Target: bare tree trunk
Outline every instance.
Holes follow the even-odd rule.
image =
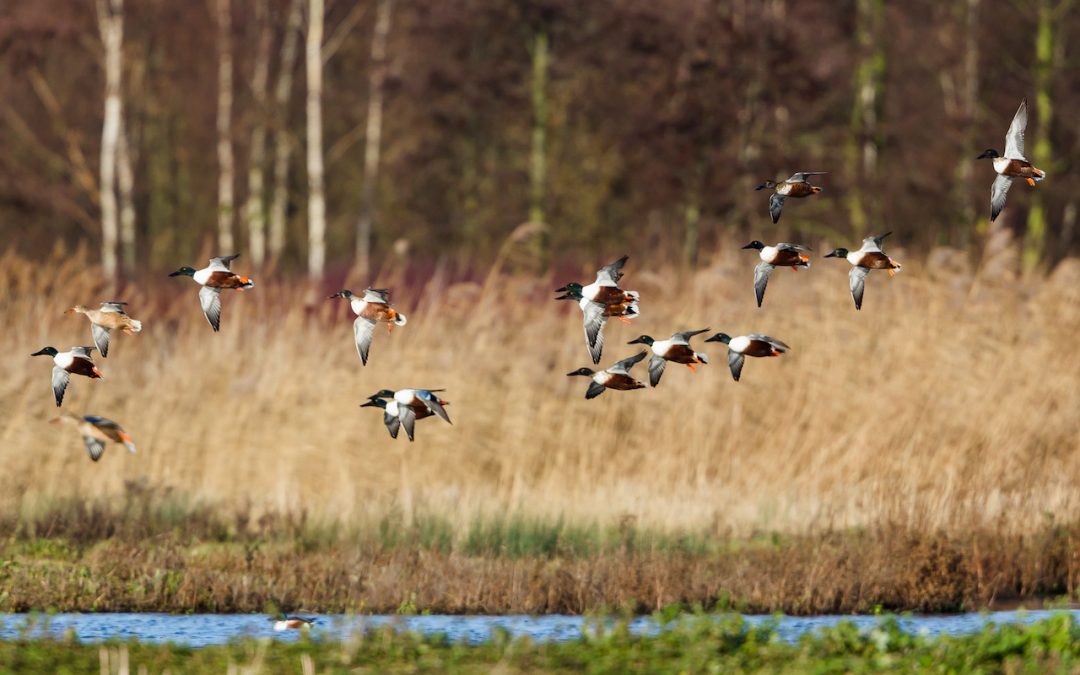
[[[217,151],[219,167],[218,202],[218,254],[230,254],[234,252],[233,223],[235,206],[234,201],[235,170],[231,134],[233,60],[231,46],[231,0],[216,0],[216,14],[218,33],[218,90],[217,113]]]
[[[276,117],[274,135],[275,154],[274,159],[274,186],[270,214],[269,253],[272,259],[277,262],[284,249],[288,195],[288,174],[291,145],[287,130],[288,105],[292,89],[292,79],[298,53],[299,32],[303,21],[302,0],[292,0],[283,39],[280,68],[275,90]]]
[[[100,31],[105,50],[105,98],[100,160],[100,181],[99,185],[102,223],[102,266],[107,279],[115,279],[117,271],[117,248],[118,220],[116,190],[117,147],[120,134],[122,109],[121,94],[123,23],[123,0],[97,0],[96,6]]]
[[[135,269],[137,253],[136,246],[136,215],[134,203],[134,177],[128,128],[121,111],[121,118],[117,152],[118,168],[118,173],[120,229],[120,240],[123,263],[129,273]]]
[[[530,158],[530,197],[529,220],[535,223],[543,223],[545,217],[544,210],[546,175],[547,98],[546,93],[546,86],[549,62],[549,40],[546,28],[541,26],[535,33],[532,52],[532,71],[531,92],[533,111],[532,136]]]
[[[849,148],[849,163],[853,176],[859,176],[860,188],[852,190],[849,208],[852,225],[857,235],[864,234],[870,216],[861,196],[875,177],[878,155],[878,111],[884,79],[885,65],[885,49],[882,40],[883,35],[884,5],[883,0],[856,0],[856,37],[859,53],[855,76],[855,100],[852,113],[851,128],[853,141]]]
[[[322,279],[325,263],[325,241],[326,229],[321,107],[322,79],[322,47],[324,20],[324,0],[308,0],[309,14],[306,48],[307,101],[306,105],[307,121],[307,162],[309,189],[308,210],[308,277],[314,282]]]
[[[966,0],[966,16],[963,103],[962,115],[967,129],[962,157],[959,163],[958,177],[960,208],[964,224],[962,244],[967,245],[967,233],[972,222],[985,223],[984,219],[979,219],[970,199],[970,186],[972,186],[974,163],[971,159],[975,152],[976,117],[978,113],[979,57],[979,28],[978,19],[981,0]]]
[[[366,278],[370,272],[370,249],[377,194],[387,62],[387,44],[394,0],[379,0],[371,49],[371,61],[369,73],[369,98],[365,139],[364,176],[361,211],[357,227],[356,262],[361,278]]]
[[[265,159],[267,98],[271,32],[268,23],[268,0],[255,0],[255,21],[258,32],[258,40],[253,71],[252,91],[256,112],[253,126],[248,177],[248,193],[245,208],[245,218],[249,234],[249,248],[253,264],[258,268],[262,268],[266,255],[266,213],[264,201],[264,163]]]

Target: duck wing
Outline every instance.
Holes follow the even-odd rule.
[[[770,274],[773,270],[774,266],[765,262],[761,262],[755,267],[754,282],[754,286],[757,302],[757,307],[761,307],[767,286]]]
[[[804,251],[809,252],[813,250],[811,248],[803,245],[782,242],[775,245],[775,248],[782,250],[799,251]]]
[[[607,369],[609,373],[629,375],[629,371],[638,363],[645,358],[647,352],[643,350],[635,355],[619,361],[617,362]]]
[[[359,315],[355,320],[353,325],[355,344],[358,353],[362,361],[362,364],[366,366],[376,322]]]
[[[398,435],[400,427],[400,421],[399,417],[384,411],[384,423],[390,434],[391,438],[396,439]]]
[[[1012,184],[1013,179],[1007,176],[997,174],[992,185],[991,200],[991,221],[993,222],[1003,209],[1006,201],[1007,194]]]
[[[51,382],[57,408],[61,406],[67,386],[70,380],[70,374],[64,369],[58,366],[54,366],[52,370]]]
[[[868,237],[863,240],[863,244],[860,250],[863,251],[870,251],[883,252],[881,247],[884,239],[891,235],[892,231],[890,231],[880,235],[875,235]]]
[[[861,310],[864,291],[865,280],[870,271],[869,269],[857,266],[853,266],[849,273],[849,287],[857,310]]]
[[[595,398],[603,393],[606,388],[605,386],[592,380],[586,392],[585,397],[588,400]]]
[[[623,275],[621,271],[628,259],[628,255],[625,255],[614,262],[599,268],[597,275],[597,282],[601,282],[607,280],[617,284]]]
[[[117,301],[108,301],[100,303],[100,311],[108,313],[114,313],[123,315],[127,313],[123,307],[129,303]]]
[[[105,443],[98,439],[88,436],[83,436],[83,440],[89,455],[92,461],[97,462],[101,457],[105,448]]]
[[[410,442],[414,441],[414,430],[416,419],[416,413],[409,405],[398,405],[398,415],[400,424],[404,429]]]
[[[388,304],[389,302],[390,293],[389,289],[371,288],[366,288],[364,294],[364,302],[380,304]]]
[[[774,224],[778,223],[781,213],[785,198],[785,196],[775,192],[774,191],[770,197],[769,205],[771,217]]]
[[[1027,103],[1025,98],[1021,103],[1011,122],[1009,129],[1006,136],[1006,140],[1004,156],[1010,159],[1025,159],[1024,155],[1025,143],[1025,132],[1027,121]]]
[[[648,369],[650,380],[650,384],[653,388],[657,386],[663,374],[666,367],[666,360],[661,357],[652,354],[648,365]]]
[[[763,334],[751,333],[747,337],[765,342],[780,350],[785,351],[790,350],[789,346],[779,340]]]
[[[689,344],[690,339],[695,336],[709,331],[710,328],[696,330],[677,332],[672,334],[671,339],[677,343],[682,343]]]
[[[581,304],[584,317],[584,328],[587,346],[594,364],[599,364],[604,344],[603,328],[607,321],[605,314],[606,307],[599,303],[583,300]]]
[[[75,357],[83,358],[89,360],[90,360],[92,351],[97,348],[94,346],[73,346],[70,351]]]
[[[734,380],[738,383],[744,363],[744,355],[733,350],[729,349],[728,354],[728,361],[730,370]]]
[[[92,336],[97,349],[102,357],[107,357],[110,341],[110,329],[91,323]]]
[[[828,173],[823,171],[804,171],[795,173],[784,182],[793,183],[803,183],[808,181],[806,180],[808,176],[824,175]]]
[[[427,408],[429,410],[448,423],[452,424],[447,412],[440,401],[435,396],[422,396],[421,400]]]
[[[219,331],[220,326],[221,308],[220,289],[207,286],[202,286],[199,292],[199,299],[204,315],[215,332]]]
[[[231,271],[231,262],[239,257],[239,254],[233,254],[233,255],[214,257],[209,259],[210,264],[209,268],[213,270],[226,271]]]

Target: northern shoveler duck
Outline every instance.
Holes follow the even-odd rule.
[[[392,428],[386,417],[386,413],[397,414],[400,426],[404,428],[411,442],[415,421],[432,415],[436,415],[448,423],[452,424],[444,406],[449,405],[448,401],[443,400],[436,394],[445,390],[441,389],[430,390],[426,389],[404,389],[396,391],[385,389],[370,396],[367,404],[362,404],[361,407],[380,407],[384,408],[384,421],[391,432],[391,436],[396,437],[396,432]],[[390,399],[385,406],[374,402],[383,399]]]
[[[131,454],[136,453],[136,447],[132,438],[119,424],[103,417],[92,415],[88,415],[80,417],[74,415],[66,414],[51,420],[52,424],[73,425],[82,436],[87,450],[92,461],[97,462],[101,457],[105,449],[105,444],[111,442],[124,445]]]
[[[769,189],[773,191],[769,203],[771,217],[774,224],[779,221],[784,202],[787,197],[803,198],[821,192],[822,188],[810,184],[806,177],[826,174],[829,172],[815,171],[806,171],[795,173],[785,181],[777,182],[768,179],[754,189],[756,190]]]
[[[577,300],[584,316],[584,324],[586,343],[594,364],[599,363],[602,354],[603,344],[602,329],[608,317],[614,316],[627,323],[639,314],[638,305],[640,294],[636,291],[626,291],[618,287],[618,282],[623,276],[622,269],[629,257],[625,255],[618,260],[599,269],[595,282],[584,286],[576,282],[571,282],[555,290],[565,294],[556,298],[557,300],[570,299]]]
[[[582,368],[566,374],[569,376],[586,376],[592,380],[585,394],[585,399],[592,399],[603,393],[605,389],[630,390],[642,388],[646,386],[632,377],[630,373],[631,368],[646,357],[647,351],[642,351],[635,355],[617,362],[608,368],[600,371],[595,371],[588,368]]]
[[[628,323],[639,315],[639,308],[637,300],[616,304],[606,305],[583,298],[579,290],[568,290],[564,295],[558,296],[557,300],[571,299],[577,301],[583,314],[583,323],[587,346],[594,364],[599,363],[604,345],[603,328],[609,318],[616,318],[624,323]]]
[[[375,327],[378,322],[386,322],[389,335],[394,325],[403,326],[408,322],[406,316],[392,308],[389,303],[390,290],[386,289],[367,288],[362,298],[355,295],[350,290],[342,290],[328,298],[342,298],[347,300],[356,317],[353,325],[356,348],[364,366],[366,364]]]
[[[110,341],[110,330],[119,329],[130,335],[142,331],[142,325],[140,321],[135,320],[128,316],[125,310],[126,302],[111,301],[101,303],[100,309],[93,309],[83,305],[76,305],[65,313],[82,313],[91,321],[92,336],[98,350],[103,358],[107,357]]]
[[[402,424],[402,408],[410,408],[406,413],[406,417],[412,416],[412,424],[417,420],[435,415],[428,407],[419,408],[401,405],[394,399],[389,400],[373,397],[359,407],[377,407],[383,409],[383,421],[392,439],[396,439]],[[409,425],[405,430],[410,441],[414,441],[413,426]],[[449,405],[448,401],[439,401],[443,405]]]
[[[290,616],[282,613],[274,616],[268,617],[268,621],[273,622],[273,630],[280,631],[302,629],[310,629],[312,625],[316,622],[316,619],[297,616]]]
[[[735,381],[739,382],[745,356],[762,357],[772,357],[779,356],[791,349],[787,345],[780,341],[762,334],[754,333],[744,336],[733,337],[721,332],[707,339],[706,342],[721,342],[728,345],[728,360],[730,370]]]
[[[852,266],[849,275],[849,286],[857,310],[861,309],[866,275],[873,269],[886,269],[891,277],[902,269],[902,265],[892,260],[881,248],[882,241],[892,233],[888,232],[882,235],[865,238],[862,247],[856,251],[850,251],[844,248],[838,248],[823,257],[845,258]]]
[[[769,246],[758,240],[754,240],[741,248],[746,249],[754,249],[758,251],[761,262],[755,267],[754,285],[757,302],[759,309],[762,304],[770,274],[776,266],[785,266],[795,270],[802,268],[810,268],[810,257],[804,254],[812,250],[808,247],[787,243],[778,243],[773,246]]]
[[[183,267],[167,276],[188,276],[193,278],[201,287],[199,294],[200,303],[205,316],[215,332],[219,331],[220,325],[221,305],[220,292],[224,289],[234,289],[240,291],[254,287],[254,282],[250,278],[238,275],[232,272],[230,268],[232,261],[239,257],[239,254],[210,258],[210,264],[205,268],[198,270],[188,267]]]
[[[1035,167],[1024,156],[1025,132],[1027,121],[1027,101],[1023,99],[1007,131],[1004,157],[993,149],[988,149],[975,159],[993,159],[993,168],[998,175],[992,185],[991,202],[991,221],[994,221],[1004,207],[1008,191],[1015,178],[1023,178],[1032,187],[1046,176],[1045,172]]]
[[[686,365],[692,372],[696,372],[695,365],[701,365],[708,364],[708,358],[704,353],[696,352],[691,348],[689,342],[692,337],[707,332],[708,328],[691,331],[675,332],[668,340],[657,340],[647,335],[642,335],[627,344],[646,344],[652,352],[648,366],[651,387],[657,387],[668,361]]]
[[[48,346],[30,355],[32,356],[46,355],[52,357],[54,364],[51,381],[57,407],[61,406],[71,374],[83,375],[93,380],[104,379],[103,374],[97,369],[90,356],[94,346],[74,346],[67,352],[59,352],[55,347]]]

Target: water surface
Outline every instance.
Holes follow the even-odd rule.
[[[225,614],[181,615],[145,613],[68,614],[48,615],[0,614],[0,639],[9,640],[28,634],[32,637],[63,637],[71,632],[78,641],[91,643],[113,639],[128,640],[133,638],[146,643],[175,643],[195,647],[227,643],[233,639],[247,637],[292,640],[299,638],[299,631],[275,632],[265,615]],[[578,616],[555,615],[533,616],[445,616],[439,615],[401,616],[319,615],[311,635],[326,639],[344,639],[361,630],[391,625],[400,630],[428,634],[443,633],[453,641],[483,642],[498,628],[514,636],[526,636],[535,641],[563,641],[577,639],[585,631],[594,630],[594,621]],[[1058,613],[1070,614],[1080,622],[1080,610],[1040,611],[1013,611],[933,616],[905,616],[897,619],[902,629],[913,634],[936,636],[944,634],[959,635],[976,632],[989,623],[1032,623]],[[788,617],[777,618],[780,639],[795,641],[805,633],[847,621],[866,631],[875,627],[882,618],[871,616],[838,616]],[[635,633],[652,633],[660,629],[653,617],[638,617],[631,622],[630,630]],[[775,617],[747,614],[743,619],[752,624],[759,624]]]

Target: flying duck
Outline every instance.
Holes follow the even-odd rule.
[[[741,248],[746,249],[754,249],[758,251],[761,261],[755,268],[754,285],[758,308],[760,308],[764,297],[770,274],[776,266],[785,266],[795,270],[801,268],[810,268],[810,258],[804,253],[812,250],[808,247],[787,243],[779,243],[773,246],[769,246],[758,240],[754,240]]]
[[[110,343],[110,330],[119,329],[130,335],[142,331],[142,325],[140,321],[135,320],[128,316],[125,310],[126,302],[111,301],[101,303],[100,309],[93,309],[83,305],[76,305],[64,313],[68,314],[77,313],[84,314],[91,321],[92,337],[99,352],[103,358],[107,357]]]
[[[411,442],[415,421],[435,414],[448,423],[452,424],[444,406],[449,405],[448,401],[443,400],[436,394],[444,389],[404,389],[396,391],[385,389],[370,396],[368,403],[362,404],[361,407],[380,407],[384,409],[384,421],[392,437],[396,437],[396,430],[386,416],[397,414],[400,426],[404,428]],[[387,398],[386,406],[375,402]]]
[[[205,268],[198,270],[186,266],[168,275],[169,277],[182,276],[190,276],[202,287],[199,292],[200,303],[205,316],[215,332],[219,331],[220,325],[221,305],[220,292],[224,289],[235,289],[240,291],[253,287],[254,283],[250,278],[238,275],[232,272],[230,268],[231,262],[239,257],[239,254],[210,258],[210,264]]]
[[[584,286],[576,282],[571,282],[555,290],[565,294],[556,298],[560,300],[569,299],[578,300],[584,316],[584,327],[587,346],[594,364],[599,363],[602,354],[603,344],[602,330],[608,316],[614,316],[627,323],[639,314],[637,304],[641,295],[636,291],[624,291],[617,285],[623,275],[622,270],[629,256],[625,255],[618,260],[599,269],[594,282]]]
[[[779,356],[790,349],[787,345],[780,341],[762,334],[754,333],[744,336],[733,337],[721,332],[707,339],[706,342],[721,342],[728,345],[728,357],[729,367],[734,380],[738,382],[740,378],[745,356],[762,357],[770,357]]]
[[[676,332],[667,340],[657,340],[647,335],[640,336],[627,344],[644,344],[649,346],[651,354],[648,366],[651,387],[656,387],[661,379],[668,361],[686,365],[692,372],[696,371],[695,364],[708,364],[708,357],[703,353],[695,352],[690,346],[689,342],[692,337],[707,332],[707,328],[692,331]]]
[[[988,149],[976,158],[977,160],[987,158],[992,159],[993,167],[997,175],[992,186],[991,201],[991,221],[994,221],[1004,207],[1008,191],[1015,178],[1023,178],[1032,187],[1046,176],[1045,172],[1033,166],[1024,156],[1025,132],[1027,121],[1027,101],[1023,99],[1007,131],[1004,157],[993,149]]]
[[[585,395],[585,399],[592,399],[603,393],[605,389],[630,390],[642,388],[646,386],[632,377],[629,372],[633,366],[645,358],[647,351],[642,351],[635,355],[617,362],[607,369],[596,371],[586,368],[582,368],[566,374],[569,376],[583,376],[590,377],[591,381]]]
[[[402,420],[401,418],[402,408],[409,408],[405,412],[407,418],[411,414],[413,424],[418,420],[435,415],[429,408],[425,407],[418,409],[414,407],[401,405],[394,399],[389,400],[373,397],[359,407],[377,407],[383,409],[383,421],[392,439],[397,439]],[[414,441],[413,430],[413,425],[408,425],[405,430],[410,441]],[[442,400],[441,404],[449,404]]]
[[[136,447],[131,436],[117,423],[103,417],[93,415],[79,416],[65,414],[51,420],[51,424],[73,425],[82,436],[87,450],[92,461],[97,462],[101,457],[105,449],[105,444],[111,442],[124,445],[131,454],[136,453]]]
[[[375,327],[378,322],[386,322],[389,335],[394,325],[403,326],[407,323],[407,317],[390,306],[389,301],[390,292],[388,289],[366,288],[361,299],[348,290],[342,290],[330,296],[329,299],[342,298],[348,301],[352,310],[357,317],[353,323],[355,345],[362,364],[366,365]]]
[[[83,375],[93,380],[104,379],[103,375],[96,367],[90,357],[90,352],[96,348],[92,346],[74,346],[67,352],[59,352],[54,347],[48,346],[30,355],[32,356],[46,355],[52,357],[54,364],[52,371],[51,383],[57,407],[61,406],[71,374]]]
[[[803,198],[821,192],[822,188],[811,185],[807,179],[808,176],[824,175],[828,172],[814,171],[805,171],[795,173],[785,181],[777,182],[767,180],[755,188],[755,190],[769,189],[773,191],[769,203],[771,217],[774,224],[779,221],[784,201],[787,197]]]
[[[882,241],[893,232],[888,232],[882,235],[869,237],[863,240],[863,245],[859,250],[853,251],[843,248],[838,248],[823,257],[845,258],[852,266],[849,275],[849,286],[857,310],[861,309],[866,277],[872,269],[886,269],[891,277],[902,269],[901,264],[892,260],[881,248]]]

